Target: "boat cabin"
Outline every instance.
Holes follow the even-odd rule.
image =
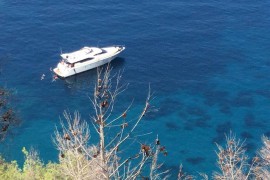
[[[107,52],[105,50],[101,48],[91,47],[83,47],[83,48],[77,51],[73,51],[75,52],[61,54],[62,60],[63,61],[66,63],[71,65],[71,67],[75,65],[73,64],[76,63],[80,62],[80,63],[88,61],[94,59],[96,55],[99,55]]]

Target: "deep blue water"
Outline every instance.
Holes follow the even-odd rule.
[[[125,104],[135,97],[134,112],[142,105],[147,94],[149,81],[155,93],[155,105],[159,110],[149,114],[141,124],[140,130],[144,132],[153,132],[149,140],[159,134],[160,140],[166,147],[169,153],[167,157],[162,159],[166,167],[172,169],[172,173],[176,172],[181,162],[189,173],[205,172],[211,175],[212,170],[216,170],[215,142],[224,144],[224,134],[231,130],[239,137],[246,140],[248,151],[251,155],[260,147],[262,134],[270,135],[270,81],[270,20],[269,1],[201,1],[197,0],[181,1],[177,0],[163,1],[116,1],[94,0],[90,2],[69,0],[70,1],[12,1],[0,0],[0,56],[4,61],[1,83],[12,89],[16,89],[16,105],[22,120],[21,126],[13,128],[13,132],[1,146],[1,151],[11,159],[23,160],[22,147],[34,147],[38,149],[43,160],[57,160],[57,153],[51,139],[54,130],[59,121],[59,117],[65,109],[80,111],[84,119],[88,119],[92,111],[87,94],[91,94],[96,76],[96,71],[92,70],[69,79],[52,82],[52,74],[48,69],[55,66],[59,59],[59,51],[68,52],[89,45],[102,45],[122,44],[126,46],[125,52],[112,63],[115,72],[124,68],[123,81],[131,84],[120,100]],[[45,80],[40,81],[42,73],[46,74]],[[91,141],[96,142],[94,131]]]

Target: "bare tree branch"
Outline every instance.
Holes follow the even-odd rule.
[[[149,177],[154,180],[161,179],[162,175],[166,180],[168,171],[158,172],[162,164],[157,164],[159,152],[167,156],[166,147],[160,147],[158,137],[154,147],[142,143],[138,153],[122,160],[119,153],[124,151],[119,151],[120,146],[129,139],[135,141],[137,137],[150,134],[149,133],[141,134],[135,136],[131,136],[135,131],[142,119],[151,108],[152,95],[150,84],[148,94],[144,105],[141,112],[136,119],[130,121],[127,115],[131,108],[134,100],[117,116],[113,116],[117,98],[123,92],[127,89],[128,84],[120,84],[122,74],[120,72],[112,76],[110,65],[105,68],[98,68],[97,73],[97,82],[94,89],[93,98],[89,98],[94,109],[94,115],[90,117],[94,128],[97,132],[99,136],[99,146],[89,146],[90,132],[88,125],[85,121],[82,121],[78,112],[75,112],[73,118],[68,112],[64,112],[65,123],[61,121],[62,134],[56,128],[54,141],[60,153],[60,161],[63,165],[62,170],[64,174],[74,179],[132,179],[136,179],[140,177],[144,177],[144,173],[150,172]],[[149,171],[144,170],[148,167]]]

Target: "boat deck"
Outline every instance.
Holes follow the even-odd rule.
[[[59,70],[58,68],[54,68],[53,70],[58,76],[63,77],[63,75]]]
[[[60,56],[68,62],[71,63],[75,63],[82,60],[89,58],[94,58],[96,54],[102,53],[102,49],[101,48],[93,47],[85,47],[81,49],[80,50],[69,53],[60,54],[62,55]]]

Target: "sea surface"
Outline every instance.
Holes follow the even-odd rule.
[[[210,177],[214,170],[219,170],[216,166],[216,143],[224,144],[225,135],[231,131],[235,133],[238,138],[245,139],[248,154],[252,156],[261,147],[261,135],[270,135],[270,1],[263,0],[259,1],[250,0],[240,1],[189,0],[117,1],[94,0],[90,1],[73,0],[63,1],[40,1],[30,0],[26,1],[0,0],[0,46],[1,70],[1,84],[15,91],[14,103],[21,119],[20,125],[14,127],[5,141],[0,143],[0,151],[10,160],[16,159],[21,165],[23,161],[22,147],[38,149],[42,161],[57,161],[58,154],[52,140],[54,131],[64,110],[80,111],[82,118],[90,122],[90,116],[93,112],[88,96],[92,94],[96,77],[96,69],[64,80],[52,81],[53,73],[49,70],[59,62],[59,53],[77,50],[84,46],[105,46],[117,44],[126,45],[126,50],[112,63],[113,73],[123,69],[123,83],[129,83],[129,89],[119,97],[120,107],[134,99],[133,107],[128,117],[134,117],[142,107],[148,92],[149,82],[155,94],[155,111],[148,114],[140,124],[138,133],[153,132],[149,136],[137,141],[139,150],[139,143],[151,143],[158,134],[162,144],[166,146],[169,156],[161,158],[165,168],[170,169],[174,180],[180,163],[182,163],[185,170],[196,175],[200,172],[206,172]],[[92,128],[91,143],[97,143],[97,136]],[[40,80],[42,73],[46,75],[44,80]]]

